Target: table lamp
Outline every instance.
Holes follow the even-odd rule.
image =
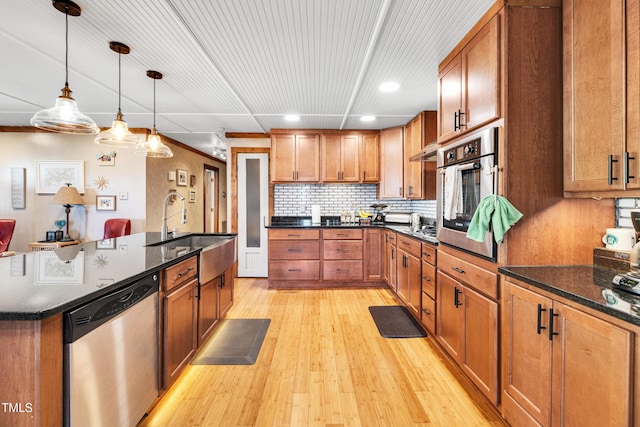
[[[52,199],[48,204],[59,204],[65,206],[66,218],[66,234],[62,241],[72,241],[69,234],[69,216],[72,205],[84,205],[84,201],[76,188],[67,183],[59,189]]]

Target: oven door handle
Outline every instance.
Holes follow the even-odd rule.
[[[474,163],[462,164],[458,164],[457,168],[459,171],[481,169],[481,164],[478,162],[472,162]],[[442,175],[446,174],[445,173],[446,167],[442,167],[444,168],[441,168],[439,173]]]

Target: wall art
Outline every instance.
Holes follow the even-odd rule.
[[[98,165],[101,166],[114,166],[115,164],[116,153],[115,151],[111,151],[108,153],[103,153],[101,152],[96,155]]]
[[[96,195],[96,211],[116,211],[116,195]]]
[[[190,190],[189,193],[189,202],[191,203],[195,203],[196,201],[196,192],[194,190]]]
[[[55,194],[59,188],[69,183],[78,190],[81,195],[85,193],[84,161],[36,161],[36,193],[41,194]]]
[[[177,185],[180,186],[187,186],[187,180],[188,172],[185,170],[177,169]]]

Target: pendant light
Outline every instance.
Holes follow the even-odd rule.
[[[122,43],[113,41],[109,43],[110,49],[118,54],[118,68],[119,72],[118,81],[118,111],[116,115],[116,119],[112,122],[112,127],[99,133],[94,141],[99,144],[115,146],[123,148],[135,148],[137,143],[139,143],[139,138],[128,130],[127,122],[123,120],[123,116],[121,112],[121,54],[129,54],[130,48]]]
[[[142,155],[147,157],[162,158],[169,158],[173,156],[171,149],[166,145],[161,142],[161,139],[156,130],[156,80],[162,79],[163,75],[159,71],[148,70],[146,73],[148,77],[153,78],[153,127],[151,132],[146,141],[138,144],[135,150],[135,154]]]
[[[65,38],[65,84],[61,95],[57,99],[54,107],[37,112],[31,119],[30,123],[34,126],[48,131],[73,134],[95,134],[99,132],[99,128],[91,118],[85,115],[78,110],[76,101],[71,96],[72,92],[69,87],[68,82],[68,16],[81,16],[81,8],[77,4],[70,0],[53,0],[53,6],[59,11],[65,13],[65,25],[66,29]]]

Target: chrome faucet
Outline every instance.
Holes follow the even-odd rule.
[[[163,202],[162,221],[161,237],[161,241],[167,240],[168,234],[167,220],[172,217],[180,213],[182,214],[182,218],[181,223],[186,224],[187,222],[185,200],[185,197],[181,195],[174,191],[168,193]],[[173,197],[178,197],[182,202],[182,208],[180,212],[176,212],[168,216],[167,215],[167,211],[168,201]]]

